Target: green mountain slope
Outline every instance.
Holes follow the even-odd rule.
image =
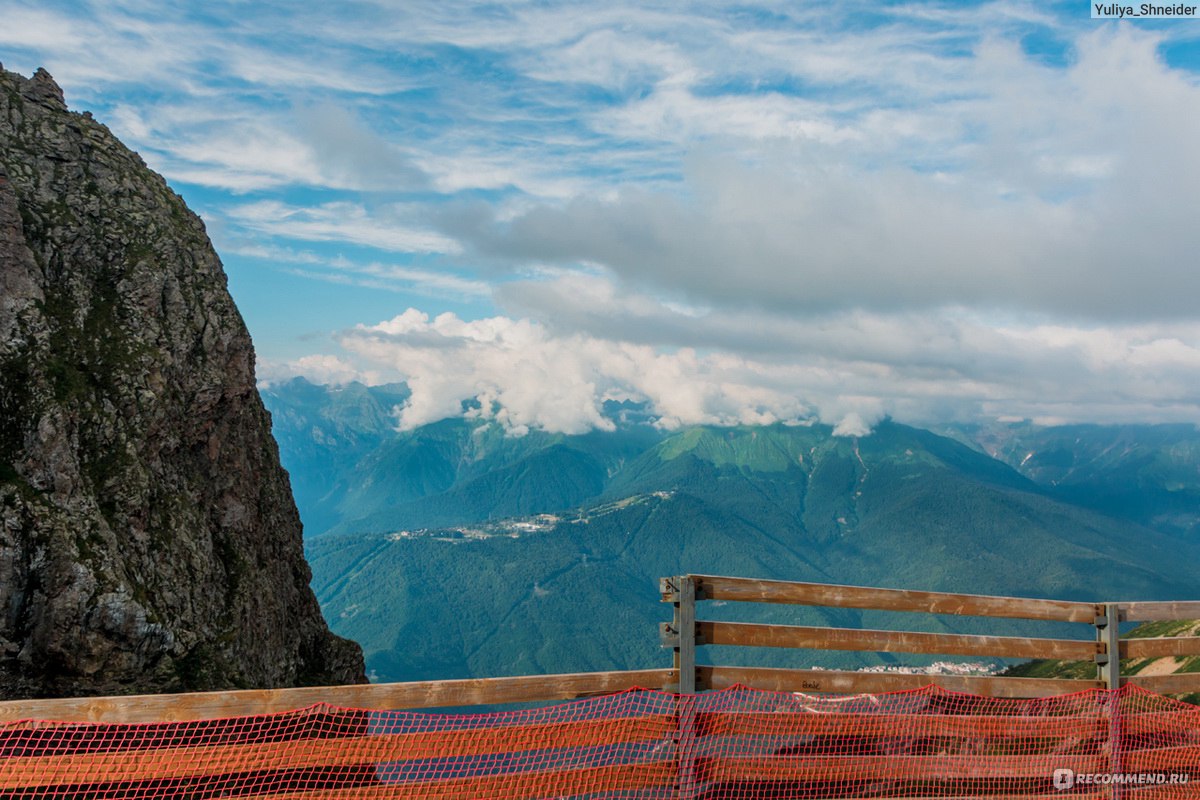
[[[331,529],[331,533],[385,531],[463,524],[489,519],[511,517],[573,507],[602,492],[607,475],[604,465],[594,455],[560,444],[552,444],[509,465],[497,468],[477,477],[458,482],[449,473],[444,490],[427,492],[413,500],[395,505],[365,516],[347,521]]]
[[[1009,467],[960,443],[906,426],[885,422],[868,438],[834,437],[827,427],[693,428],[663,438],[613,472],[598,499],[550,518],[463,524],[451,529],[331,535],[308,541],[315,588],[336,631],[363,643],[370,667],[384,680],[636,667],[666,663],[657,643],[656,624],[668,613],[657,601],[657,578],[685,571],[973,592],[1090,599],[1100,594],[1138,598],[1181,597],[1195,586],[1194,549],[1174,538],[1058,500]],[[853,665],[881,660],[869,655],[777,653],[738,657],[742,663]],[[820,621],[846,625],[898,624],[877,614],[766,609],[763,618]],[[935,629],[983,630],[969,620],[923,620]],[[1050,635],[1044,627],[1024,632]]]

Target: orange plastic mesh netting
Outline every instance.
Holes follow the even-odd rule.
[[[689,697],[643,689],[523,711],[465,715],[369,711],[320,705],[276,715],[193,722],[115,725],[28,721],[0,726],[0,798],[106,799],[235,797],[280,800],[399,798],[1013,798],[1200,797],[1200,709],[1130,686],[1041,699],[993,699],[929,688],[877,695],[834,696],[765,692],[740,687]]]

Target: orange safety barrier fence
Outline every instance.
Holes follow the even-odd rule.
[[[1200,709],[1129,685],[1115,691],[1095,690],[1050,698],[1002,699],[954,693],[935,687],[877,695],[812,695],[760,691],[739,687],[694,696],[639,689],[532,710],[468,715],[348,709],[322,705],[276,715],[174,723],[109,724],[24,721],[0,726],[0,800],[137,800],[233,798],[260,800],[383,800],[387,798],[592,798],[755,798],[1073,798],[1200,798]]]

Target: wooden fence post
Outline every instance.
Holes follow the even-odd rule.
[[[1120,668],[1120,647],[1119,634],[1120,604],[1109,602],[1101,606],[1103,613],[1098,615],[1095,622],[1097,638],[1104,650],[1096,658],[1099,669],[1099,677],[1104,683],[1107,691],[1106,702],[1109,723],[1108,740],[1106,747],[1110,774],[1115,776],[1122,771],[1120,700],[1119,690],[1121,685]],[[1115,780],[1108,784],[1108,797],[1117,800],[1123,796],[1123,785]]]
[[[675,604],[675,617],[680,638],[676,666],[679,670],[680,680],[679,693],[684,694],[695,694],[696,687],[696,588],[694,579],[690,576],[680,576],[679,581],[679,602]]]
[[[682,696],[679,721],[679,800],[690,800],[696,796],[698,789],[696,770],[696,717],[695,700],[697,670],[696,665],[696,580],[690,576],[680,576],[679,581],[679,601],[676,605],[676,620],[679,633],[679,647],[676,660],[680,678],[679,692]]]
[[[1096,661],[1099,668],[1098,678],[1104,682],[1106,690],[1120,689],[1119,615],[1119,605],[1115,603],[1105,603],[1098,606],[1099,613],[1094,622],[1097,639],[1103,646],[1103,651],[1096,656]]]
[[[673,667],[678,679],[676,704],[678,725],[676,737],[677,757],[677,797],[681,800],[690,800],[698,794],[695,745],[696,735],[696,718],[695,699],[697,671],[695,653],[697,638],[696,611],[696,580],[691,576],[677,576],[662,579],[660,586],[664,600],[673,603],[673,620],[664,632],[664,644],[673,647]]]
[[[695,579],[688,575],[661,579],[660,586],[663,601],[673,603],[673,621],[663,626],[662,637],[663,646],[673,648],[673,665],[677,678],[676,691],[681,694],[693,694],[696,690],[696,668],[695,653],[697,633],[695,604],[696,600]]]

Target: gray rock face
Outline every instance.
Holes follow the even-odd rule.
[[[200,221],[166,183],[89,115],[68,112],[61,91],[45,71],[27,79],[0,69],[0,697],[45,696],[347,683],[365,681],[360,648],[329,633],[309,586],[310,572],[302,552],[301,525],[255,383],[253,346],[227,288],[225,274]]]

